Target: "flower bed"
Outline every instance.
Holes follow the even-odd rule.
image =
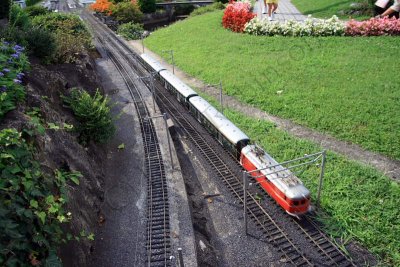
[[[251,12],[251,4],[248,2],[242,2],[240,1],[236,2],[231,0],[229,4],[227,6],[224,12],[222,23],[223,27],[231,30],[235,32],[243,32],[244,29],[246,24],[247,23],[257,15]]]
[[[359,21],[351,20],[347,23],[345,33],[349,36],[369,36],[392,35],[400,35],[400,19],[392,18],[384,17],[386,18],[372,18],[366,21]]]
[[[283,22],[271,22],[265,19],[261,20],[255,14],[251,12],[251,6],[249,2],[235,2],[231,0],[224,12],[222,23],[224,27],[235,32],[245,32],[254,35],[261,35],[272,36],[276,35],[287,36],[364,36],[400,35],[400,19],[392,18],[374,18],[364,21],[359,21],[351,20],[347,22],[341,21],[336,15],[329,19],[315,19],[310,16],[303,22],[290,20]]]
[[[275,35],[290,36],[340,36],[344,34],[346,27],[344,22],[340,21],[335,15],[331,19],[325,20],[319,19],[315,19],[310,17],[303,22],[296,21],[290,20],[282,23],[278,22],[270,22],[266,20],[260,20],[257,18],[252,19],[245,27],[244,32],[254,35],[264,35],[271,36]]]
[[[28,66],[28,62],[26,57],[23,52],[24,48],[18,45],[12,45],[7,42],[2,42],[0,45],[0,119],[9,111],[15,108],[16,103],[24,98],[25,94],[24,88],[21,84],[24,76],[23,70],[25,70]]]

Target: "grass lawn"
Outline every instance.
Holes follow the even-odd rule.
[[[343,241],[356,240],[381,257],[381,264],[385,266],[400,266],[400,208],[400,185],[371,168],[360,165],[332,152],[328,151],[321,202],[323,208],[329,216],[324,218],[319,218],[327,228],[327,232],[336,237],[340,237]],[[255,140],[280,162],[323,150],[322,148],[310,142],[295,138],[283,131],[276,128],[273,124],[244,116],[230,109],[224,109],[226,116],[254,140]],[[315,202],[320,168],[317,166],[313,166],[299,176],[311,191]],[[215,106],[219,107],[218,101],[201,94]]]
[[[400,78],[398,65],[400,37],[372,37],[368,38],[336,37],[304,37],[300,38],[255,36],[233,33],[222,28],[221,23],[222,12],[213,12],[205,15],[194,17],[153,33],[145,41],[145,45],[162,56],[167,56],[162,50],[174,49],[175,62],[181,69],[207,83],[214,84],[221,79],[226,93],[270,113],[335,136],[340,139],[359,144],[366,149],[381,153],[400,160]]]
[[[324,18],[329,18],[334,15],[338,15],[340,17],[344,17],[339,15],[340,11],[348,9],[352,3],[359,2],[366,2],[367,0],[321,0],[316,1],[304,0],[291,0],[294,5],[299,9],[299,11],[306,15],[310,14],[315,17]],[[356,18],[368,18],[365,16],[353,16]]]

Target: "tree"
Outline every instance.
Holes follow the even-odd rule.
[[[142,13],[139,8],[137,4],[132,4],[132,2],[121,2],[117,4],[112,8],[112,15],[115,19],[117,21],[121,23],[136,22],[134,23],[140,22],[143,14]]]

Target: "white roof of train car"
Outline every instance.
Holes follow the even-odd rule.
[[[242,153],[252,162],[257,169],[265,169],[260,171],[281,191],[290,199],[296,199],[303,198],[310,195],[309,191],[298,178],[291,172],[283,167],[265,151],[258,148],[254,145],[248,145],[242,149]],[[259,153],[262,151],[264,153]]]
[[[154,71],[159,72],[162,70],[165,70],[165,67],[164,67],[155,59],[149,55],[144,53],[142,55],[141,53],[141,58],[146,62],[152,67]]]
[[[190,87],[183,82],[168,70],[165,70],[160,73],[160,74],[164,79],[174,87],[175,87],[178,92],[179,92],[186,98],[191,95],[197,95],[197,93]]]
[[[200,112],[218,129],[218,131],[222,133],[231,143],[236,144],[242,140],[249,140],[249,137],[245,134],[229,120],[222,114],[217,110],[210,104],[200,96],[194,96],[189,99],[189,102]]]

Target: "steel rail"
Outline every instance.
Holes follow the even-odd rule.
[[[168,102],[169,106],[164,105],[168,112],[179,125],[193,143],[199,150],[203,157],[210,163],[212,168],[217,172],[232,193],[243,203],[243,193],[241,180],[231,170],[218,155],[215,151],[188,120],[179,112],[176,112],[175,104],[164,95],[162,86],[159,83],[156,87],[158,96],[162,96],[164,104]],[[314,265],[307,257],[303,255],[299,249],[276,223],[268,213],[268,212],[258,201],[255,197],[249,194],[248,199],[249,204],[248,213],[255,222],[263,231],[269,242],[276,246],[291,262],[297,266],[310,266]],[[298,220],[286,214],[290,219],[294,221],[299,228],[309,241],[317,248],[319,253],[328,263],[322,265],[335,266],[356,266],[323,232],[312,220],[306,216],[306,220],[309,222],[308,227],[303,226]],[[129,61],[135,69],[143,75],[144,74],[143,67],[138,67],[138,55],[130,52],[131,57]],[[121,46],[130,51],[130,49],[122,40],[117,40]],[[275,227],[278,232],[273,231]],[[290,163],[292,160],[283,163]],[[240,166],[237,161],[235,163]],[[264,194],[265,192],[259,188]]]
[[[147,216],[148,220],[147,225],[147,242],[146,246],[147,252],[147,266],[171,266],[170,258],[171,254],[170,247],[170,238],[169,215],[168,197],[167,184],[162,156],[153,122],[147,119],[150,115],[136,84],[137,81],[131,77],[130,71],[123,65],[122,60],[115,55],[115,49],[121,58],[125,58],[126,51],[123,51],[114,40],[114,36],[102,29],[102,34],[107,36],[107,43],[104,36],[96,36],[99,41],[102,45],[111,61],[112,61],[123,78],[128,88],[133,100],[139,119],[145,152],[145,156],[146,172],[148,180],[147,197]],[[95,20],[88,15],[84,16],[91,22],[95,34],[98,34],[100,28]]]

